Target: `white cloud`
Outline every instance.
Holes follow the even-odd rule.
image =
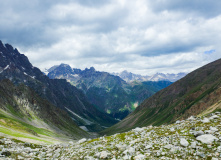
[[[221,12],[219,6],[221,3],[217,0],[213,3],[207,0],[190,2],[165,0],[148,1],[144,0],[140,0],[134,1],[130,0],[94,1],[90,0],[80,1],[81,0],[49,1],[41,2],[40,0],[36,0],[32,3],[25,0],[9,0],[3,2],[0,8],[3,14],[0,15],[0,39],[11,44],[19,49],[28,56],[32,63],[41,69],[50,67],[55,64],[66,63],[76,68],[84,68],[92,66],[99,70],[114,72],[118,72],[126,69],[135,73],[144,74],[156,72],[173,73],[182,72],[188,72],[221,57],[221,48],[219,44],[221,40],[221,31],[220,27],[221,23]],[[216,50],[210,54],[205,54],[204,51]]]

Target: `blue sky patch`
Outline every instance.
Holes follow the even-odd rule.
[[[206,54],[211,54],[215,52],[217,50],[213,49],[211,50],[203,52]]]

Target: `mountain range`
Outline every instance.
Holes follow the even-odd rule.
[[[182,120],[187,118],[191,116],[197,116],[201,114],[207,114],[213,112],[220,111],[221,109],[221,58],[196,70],[188,74],[188,75],[167,87],[163,89],[144,101],[141,105],[137,107],[135,111],[133,112],[120,122],[104,131],[102,132],[105,134],[113,134],[119,132],[123,132],[127,131],[136,127],[141,127],[151,125],[159,125],[171,123],[175,122],[177,120]]]
[[[140,133],[141,129],[136,127],[157,126],[161,126],[159,136],[164,129],[164,125],[174,123],[176,123],[178,128],[181,123],[185,126],[194,121],[201,127],[196,129],[204,128],[205,132],[215,133],[214,128],[205,127],[204,123],[212,122],[217,123],[216,117],[219,117],[221,109],[221,58],[200,68],[188,74],[179,80],[173,83],[166,81],[135,81],[128,83],[119,77],[105,72],[96,71],[93,67],[84,70],[72,68],[69,65],[63,64],[51,68],[47,76],[31,64],[26,56],[22,54],[15,48],[8,44],[3,44],[0,40],[0,129],[1,135],[19,138],[20,140],[27,141],[31,140],[32,143],[53,143],[72,139],[88,138],[96,136],[90,132],[98,132],[104,135],[110,135],[114,138],[116,133],[129,131],[128,134],[132,133],[131,129]],[[133,104],[134,111],[124,118],[116,115],[122,115],[129,108],[125,102]],[[210,119],[202,119],[198,117],[202,115],[210,115]],[[131,143],[136,141],[131,141],[125,137],[125,134],[119,134],[123,139],[127,139]],[[123,118],[120,122],[114,118],[118,117]],[[139,139],[136,135],[132,134],[133,139]],[[185,128],[184,132],[179,130],[179,134],[185,134]],[[157,133],[159,128],[153,127]],[[170,130],[169,134],[173,132],[176,128]],[[87,141],[83,139],[79,143]],[[118,145],[128,145],[122,143]],[[89,141],[93,143],[94,139]],[[186,121],[182,121],[189,117]],[[0,143],[4,143],[1,139]],[[211,119],[211,116],[216,118]],[[145,99],[142,103],[142,99]]]
[[[41,128],[47,129],[57,133],[61,133],[65,135],[69,134],[76,138],[85,137],[90,137],[90,134],[84,130],[93,132],[97,132],[112,125],[117,122],[117,121],[106,114],[100,111],[89,102],[83,92],[70,84],[66,80],[54,79],[50,79],[37,68],[33,66],[25,55],[19,53],[17,49],[8,44],[3,44],[0,40],[0,63],[1,97],[0,102],[2,125],[8,126],[8,122],[14,122],[18,121],[24,128],[28,126],[31,128],[35,127],[35,130],[41,130],[37,127],[36,129],[37,124],[44,124],[48,124],[46,128],[42,125],[38,125]],[[19,128],[15,125],[14,130]],[[35,120],[37,123],[39,119],[39,123],[35,124]],[[81,125],[81,128],[77,127]]]
[[[49,69],[47,74],[50,79],[65,79],[73,85],[84,92],[90,102],[96,106],[100,111],[107,113],[111,116],[118,119],[122,119],[135,109],[141,102],[155,93],[160,90],[166,87],[172,83],[168,81],[164,81],[150,82],[152,81],[144,82],[137,82],[139,81],[128,83],[126,82],[118,76],[115,76],[105,72],[96,71],[94,67],[88,68],[84,70],[73,68],[66,64],[60,64]]]
[[[127,82],[119,77],[105,72],[96,71],[93,67],[83,70],[71,68],[69,65],[63,64],[51,68],[47,76],[31,64],[26,56],[20,53],[9,44],[3,44],[0,40],[0,147],[0,157],[12,159],[160,159],[184,159],[188,158],[197,159],[215,159],[220,156],[220,146],[219,142],[221,114],[221,58],[200,68],[188,74],[184,77],[174,83],[167,81],[140,81],[138,80]],[[122,107],[123,102],[127,102],[134,103],[145,98],[143,102],[137,104],[133,111],[119,122],[115,119],[118,112],[122,109],[122,114],[127,106]],[[90,139],[98,136],[98,132],[101,137],[94,139]],[[64,144],[54,144],[62,142]]]
[[[182,78],[187,74],[183,72],[176,74],[170,73],[172,74],[167,73],[167,74],[162,73],[158,73],[151,75],[148,76],[148,75],[143,76],[139,74],[135,74],[127,71],[125,70],[119,73],[111,73],[114,75],[118,76],[127,82],[140,81],[138,82],[149,81],[167,81],[174,82]]]

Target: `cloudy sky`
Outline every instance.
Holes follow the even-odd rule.
[[[10,43],[28,57],[32,64],[42,69],[47,68],[62,63],[70,64],[73,68],[79,68],[83,69],[87,67],[94,66],[96,70],[112,72],[119,72],[125,70],[140,74],[147,75],[158,72],[168,73],[189,72],[205,64],[215,60],[221,58],[221,0],[127,0],[30,0],[2,0],[0,7],[0,39],[5,43]]]

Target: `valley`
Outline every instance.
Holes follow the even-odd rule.
[[[180,79],[174,82],[168,81],[168,77],[165,79],[159,79],[154,81],[138,80],[135,75],[129,80],[123,79],[119,76],[104,72],[97,71],[92,67],[84,70],[73,68],[66,64],[60,64],[49,69],[47,76],[39,69],[31,64],[26,56],[22,54],[15,48],[8,44],[3,44],[0,40],[0,157],[4,159],[105,159],[185,159],[189,158],[198,159],[215,159],[221,157],[220,140],[221,129],[220,125],[221,119],[221,59],[217,60],[199,68],[186,75],[180,74]],[[173,74],[172,79],[179,76]]]
[[[221,160],[221,26],[221,0],[216,0],[93,0],[36,0],[32,1],[24,0],[2,0],[0,4],[0,144],[0,160]]]
[[[216,104],[220,102],[221,98],[221,58],[196,70],[188,74],[188,75],[174,83],[168,87],[158,92],[151,97],[145,100],[137,109],[124,119],[120,122],[104,131],[104,133],[115,133],[127,131],[136,127],[141,127],[149,125],[155,125],[157,126],[165,124],[174,123],[178,119],[185,119],[191,116],[196,116],[207,110],[212,106],[216,106]],[[210,111],[219,111],[219,107]]]
[[[149,97],[158,91],[168,86],[173,83],[166,79],[162,79],[159,81],[135,81],[127,82],[122,79],[118,76],[115,76],[105,72],[96,71],[94,67],[88,68],[84,70],[72,68],[67,64],[59,64],[61,65],[54,66],[49,69],[48,70],[47,74],[50,79],[65,79],[71,84],[79,89],[83,91],[90,103],[91,103],[99,110],[108,114],[112,117],[120,120],[126,117],[130,113],[135,110],[136,107],[147,98]]]

